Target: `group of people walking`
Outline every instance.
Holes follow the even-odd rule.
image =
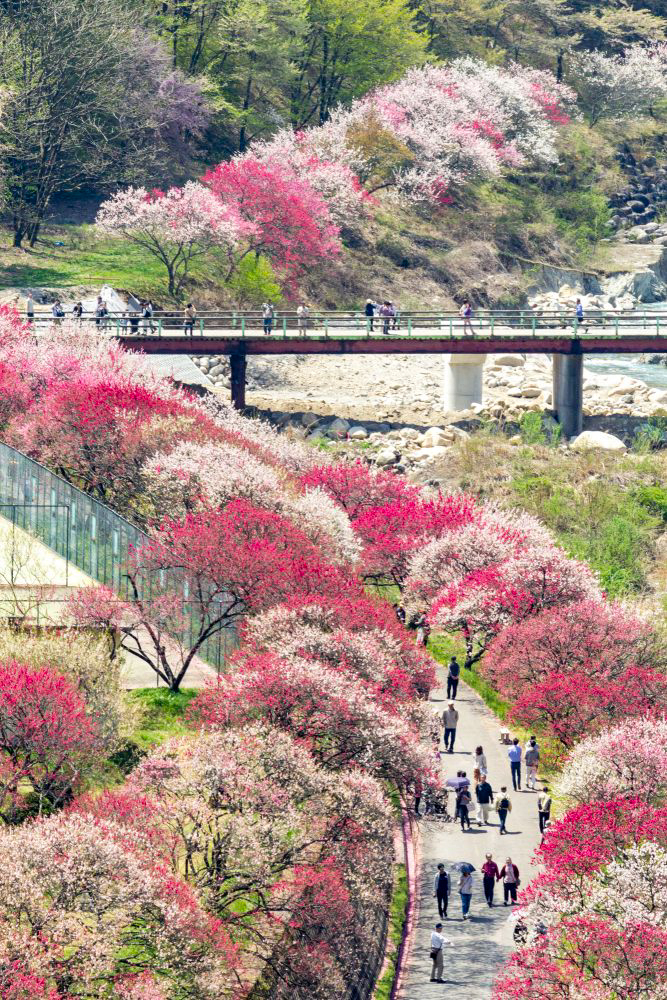
[[[474,749],[472,781],[462,769],[445,784],[455,790],[456,806],[454,818],[459,821],[464,832],[470,831],[475,822],[478,828],[491,825],[490,815],[493,807],[498,817],[499,835],[508,834],[507,823],[512,810],[512,801],[506,784],[495,792],[489,779],[487,756],[481,744]],[[443,920],[448,919],[449,902],[453,891],[458,891],[461,902],[461,914],[464,921],[469,919],[474,887],[474,867],[467,862],[457,862],[447,871],[444,863],[439,863],[433,881],[433,896],[437,903],[439,919],[431,933],[431,982],[443,982],[444,948],[451,943],[443,934]],[[500,865],[488,851],[481,867],[482,885],[485,901],[488,907],[496,906],[495,895],[496,886],[502,885],[504,906],[513,906],[518,903],[518,891],[521,883],[519,868],[510,856]],[[518,737],[512,740],[506,751],[514,793],[522,791],[523,768],[525,764],[526,791],[538,791],[539,743],[534,735],[522,746]],[[447,705],[440,717],[445,753],[454,753],[459,717],[456,701],[461,670],[456,657],[452,657],[447,670]],[[551,801],[548,786],[544,785],[538,795],[537,804],[539,830],[544,835],[550,821]]]
[[[383,334],[387,335],[390,331],[398,329],[399,317],[398,309],[395,304],[389,300],[384,300],[381,304],[369,298],[366,303],[364,311],[368,328],[372,332],[374,329],[375,317],[381,321]]]

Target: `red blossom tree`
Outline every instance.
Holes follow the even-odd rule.
[[[177,400],[166,400],[151,390],[129,382],[95,377],[91,375],[64,381],[56,380],[42,391],[25,414],[16,418],[8,429],[9,440],[19,448],[55,470],[66,479],[92,495],[123,510],[127,508],[143,489],[142,467],[148,456],[169,440],[173,444],[180,434],[187,433],[193,418]]]
[[[93,721],[88,717],[83,699],[66,679],[46,669],[33,669],[12,661],[0,665],[0,814],[6,823],[14,823],[33,808],[40,813],[60,806],[69,799],[81,780],[101,757],[101,746]]]
[[[70,606],[80,624],[114,627],[119,620],[123,646],[150,666],[172,690],[178,690],[192,661],[207,640],[232,627],[244,616],[262,611],[294,595],[359,595],[359,584],[339,569],[322,561],[315,546],[293,524],[272,512],[260,509],[237,499],[223,508],[189,513],[184,520],[165,520],[150,541],[137,552],[127,572],[132,592],[131,600],[113,605],[105,588],[99,588],[83,602],[76,594]]]
[[[224,162],[205,175],[203,181],[229,210],[253,227],[245,237],[245,247],[235,258],[228,279],[241,259],[251,253],[265,255],[288,281],[320,263],[338,255],[340,251],[338,228],[332,222],[326,202],[304,177],[300,177],[289,167],[276,163],[265,163],[251,156]]]
[[[546,543],[525,548],[500,564],[476,571],[447,587],[436,598],[428,616],[436,628],[461,633],[466,643],[466,666],[470,666],[481,658],[493,639],[505,628],[547,608],[571,603],[600,599],[601,595],[593,574],[584,564],[569,558],[559,549]]]
[[[667,677],[660,668],[665,662],[664,647],[648,624],[617,604],[591,600],[543,609],[539,614],[526,616],[501,632],[490,645],[481,669],[505,699],[512,703],[512,716],[517,722],[555,737],[561,746],[570,748],[583,732],[593,732],[623,717],[638,717],[667,706]]]
[[[381,506],[407,498],[418,499],[419,491],[416,487],[408,485],[405,480],[393,474],[373,469],[358,460],[353,462],[338,462],[316,467],[302,477],[301,482],[302,487],[321,488],[345,510],[353,523],[363,513],[375,507]]]

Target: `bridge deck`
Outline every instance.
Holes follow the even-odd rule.
[[[144,334],[130,335],[122,334],[117,337],[127,347],[153,354],[229,355],[386,354],[423,354],[528,353],[575,355],[581,354],[630,353],[667,353],[667,336],[656,333],[655,327],[644,332],[629,326],[618,331],[579,333],[575,336],[549,329],[538,329],[533,333],[521,333],[515,329],[495,330],[493,334],[453,335],[416,331],[409,336],[401,333],[365,335],[330,329],[328,334],[310,333],[306,336],[277,333],[270,335],[240,335],[234,330],[195,332],[192,336],[172,331],[158,335]]]

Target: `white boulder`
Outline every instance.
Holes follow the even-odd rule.
[[[626,446],[622,440],[615,436],[606,432],[604,431],[584,431],[570,442],[570,449],[580,452],[588,450],[601,450],[613,452],[621,452],[626,450]]]

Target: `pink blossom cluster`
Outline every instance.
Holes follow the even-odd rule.
[[[335,218],[344,225],[354,225],[367,203],[369,189],[388,189],[411,201],[424,201],[436,205],[448,201],[448,192],[475,176],[497,174],[504,168],[532,161],[553,162],[557,159],[556,142],[559,128],[575,113],[575,93],[548,73],[516,64],[500,68],[469,57],[448,64],[411,69],[397,82],[381,88],[354,103],[350,109],[337,109],[325,125],[302,132],[283,131],[267,142],[253,148],[253,154],[270,163],[275,157],[309,179],[328,201]],[[378,177],[373,163],[382,155],[384,144],[388,165],[386,175]]]

